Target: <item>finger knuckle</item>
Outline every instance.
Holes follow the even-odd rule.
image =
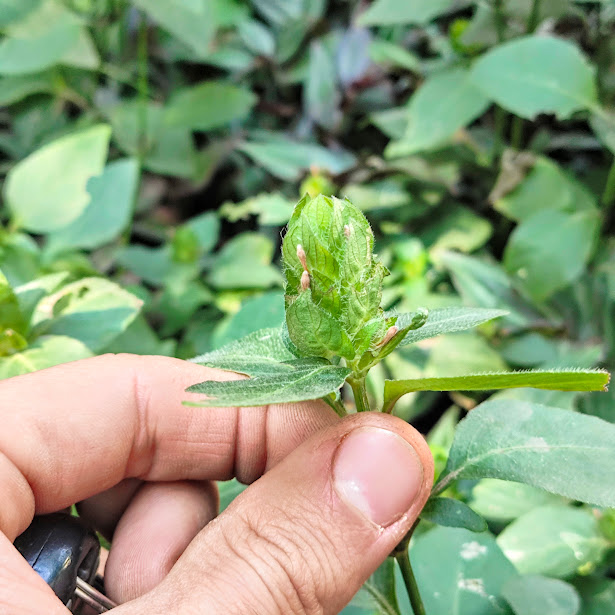
[[[264,510],[257,514],[244,515],[242,519],[243,533],[239,542],[234,538],[233,547],[251,566],[261,581],[262,590],[267,594],[279,613],[298,615],[323,615],[326,611],[324,602],[326,596],[336,594],[335,584],[342,566],[330,538],[315,524],[310,523],[306,508],[314,505],[305,502],[305,508],[295,513],[288,509]]]

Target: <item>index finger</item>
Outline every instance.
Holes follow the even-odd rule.
[[[252,408],[204,408],[183,406],[182,402],[192,396],[184,391],[189,385],[208,379],[224,380],[237,376],[168,357],[125,355],[104,355],[13,378],[0,383],[0,490],[10,504],[0,507],[0,530],[12,540],[26,528],[34,515],[61,509],[113,486],[125,478],[134,477],[149,480],[209,479],[225,480],[235,476],[244,483],[253,481],[315,431],[338,420],[335,413],[322,402]]]

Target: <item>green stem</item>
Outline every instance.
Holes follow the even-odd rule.
[[[538,25],[540,4],[540,0],[533,0],[531,10],[529,15],[526,29],[528,34],[532,34],[536,29]]]
[[[502,43],[504,41],[505,29],[505,17],[502,8],[503,3],[502,0],[494,0],[495,24],[498,42],[498,43]]]
[[[365,377],[363,377],[358,379],[350,378],[348,380],[354,395],[357,412],[369,411],[370,409],[367,393]]]
[[[146,15],[141,13],[138,32],[137,50],[138,72],[138,91],[139,97],[138,132],[138,143],[139,161],[142,163],[145,157],[147,148],[147,122],[148,100],[149,96],[148,91],[148,44],[147,37],[148,33]]]
[[[611,206],[615,200],[615,157],[611,164],[602,196],[602,204],[605,209]]]
[[[426,615],[425,609],[413,571],[410,561],[407,547],[405,550],[395,555],[395,557],[399,565],[407,592],[410,600],[414,615]]]
[[[341,400],[335,398],[334,394],[324,397],[323,400],[342,418],[348,415],[345,407]]]
[[[504,144],[504,132],[506,116],[506,112],[500,106],[496,104],[494,111],[494,127],[495,137],[493,147],[493,154],[492,161],[498,156],[502,149]]]
[[[521,150],[523,142],[524,122],[523,118],[517,116],[513,116],[511,128],[511,147],[516,150]]]

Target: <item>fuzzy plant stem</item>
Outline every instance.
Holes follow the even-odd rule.
[[[425,609],[413,571],[410,561],[407,547],[405,550],[395,555],[395,557],[399,565],[407,592],[410,600],[414,615],[426,615]]]
[[[370,409],[367,393],[365,377],[359,378],[349,378],[348,381],[352,389],[355,401],[357,412],[369,411]]]

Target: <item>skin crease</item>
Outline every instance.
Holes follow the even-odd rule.
[[[187,386],[208,379],[222,380],[239,377],[172,358],[104,355],[0,382],[0,489],[4,502],[0,510],[0,613],[65,615],[69,613],[11,544],[37,514],[60,510],[78,501],[81,514],[114,539],[105,576],[108,594],[122,605],[112,611],[120,615],[181,613],[186,614],[319,614],[339,612],[413,524],[429,494],[433,478],[433,463],[425,441],[411,426],[394,417],[369,412],[340,419],[322,402],[253,408],[192,408],[180,403],[192,397],[184,391]],[[336,489],[333,469],[344,454],[345,473],[352,475],[352,447],[342,444],[358,431],[362,433],[384,433],[402,455],[406,449],[421,461],[411,492],[398,498],[404,507],[384,528],[367,518]],[[215,481],[234,477],[252,485],[218,518]],[[387,449],[372,449],[373,455],[388,455]]]

